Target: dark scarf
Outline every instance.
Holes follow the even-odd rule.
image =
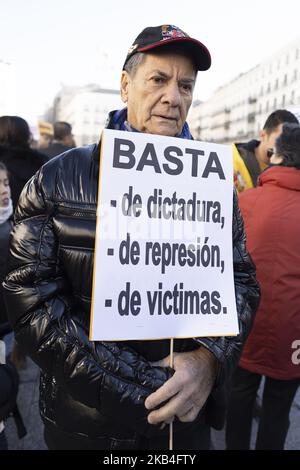
[[[113,122],[116,128],[120,130],[134,132],[140,132],[129,124],[127,120],[127,107],[122,109],[114,112],[113,117]],[[193,138],[190,132],[187,122],[185,122],[185,123],[182,130],[180,134],[175,137],[182,138],[192,140],[193,140]]]

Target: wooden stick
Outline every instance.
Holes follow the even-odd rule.
[[[174,348],[174,338],[171,338],[170,341],[170,367],[173,368],[174,360],[174,354],[173,356]],[[173,421],[172,421],[169,426],[169,450],[173,450]]]

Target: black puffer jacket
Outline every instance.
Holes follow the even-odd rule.
[[[134,441],[136,434],[151,436],[169,432],[166,427],[162,432],[158,426],[149,425],[146,419],[147,413],[143,403],[146,397],[165,382],[173,374],[170,369],[150,366],[149,362],[169,355],[169,341],[132,341],[124,343],[89,342],[88,335],[92,280],[99,157],[99,146],[92,145],[72,150],[48,162],[26,186],[21,196],[15,217],[8,276],[4,285],[10,320],[15,330],[16,339],[42,370],[40,404],[42,417],[46,425],[55,426],[68,433],[86,435],[91,438],[109,436],[120,440],[120,449],[124,438]],[[227,381],[238,360],[242,345],[250,328],[253,315],[259,301],[259,289],[255,277],[255,269],[246,251],[243,225],[235,195],[234,202],[233,233],[235,283],[240,329],[240,335],[236,337],[175,340],[175,351],[185,351],[195,349],[201,344],[214,353],[219,360],[220,368],[217,384],[205,408],[210,424],[221,427],[224,417],[224,392]],[[192,423],[175,423],[175,433]]]

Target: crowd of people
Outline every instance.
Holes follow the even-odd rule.
[[[13,212],[17,205],[19,197],[24,186],[31,177],[46,163],[53,157],[74,147],[75,143],[72,133],[72,128],[69,123],[60,121],[47,128],[49,139],[45,139],[45,126],[41,127],[40,139],[36,148],[28,123],[22,118],[18,116],[0,116],[0,282],[4,280],[6,274],[9,248],[9,239],[13,224]],[[24,368],[26,364],[26,356],[13,337],[12,329],[9,323],[3,296],[3,290],[1,285],[0,290],[0,417],[0,450],[8,448],[4,430],[4,420],[10,416],[14,417],[20,439],[25,436],[26,430],[16,402],[19,381],[18,370]]]
[[[53,129],[42,126],[39,149],[32,149],[30,129],[26,121],[18,116],[0,116],[0,281],[0,369],[0,449],[6,449],[5,420],[13,413],[21,438],[26,431],[11,390],[17,390],[18,368],[28,354],[41,369],[40,410],[45,429],[45,440],[49,449],[168,449],[168,423],[174,423],[174,449],[208,449],[210,445],[210,428],[222,429],[226,421],[226,449],[249,449],[252,425],[258,390],[264,377],[264,382],[256,449],[283,449],[289,427],[289,413],[300,382],[300,362],[293,360],[293,343],[300,338],[300,225],[297,220],[300,210],[300,126],[296,117],[288,110],[275,110],[268,118],[257,140],[232,144],[234,172],[233,237],[233,263],[239,333],[236,337],[196,338],[175,341],[174,368],[168,368],[168,341],[92,342],[88,338],[95,231],[95,220],[83,217],[87,208],[96,214],[100,143],[76,149],[70,123],[54,122]],[[211,58],[207,47],[172,24],[146,28],[140,33],[129,50],[121,75],[121,96],[126,108],[110,113],[106,126],[111,129],[192,139],[186,119],[191,104],[197,72],[210,68]],[[60,209],[67,202],[70,211],[80,211],[83,216],[72,219]]]

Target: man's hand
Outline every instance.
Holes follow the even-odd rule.
[[[149,413],[147,421],[151,424],[156,424],[162,422],[171,422],[177,416],[181,422],[190,422],[195,420],[199,412],[205,403],[211,391],[215,381],[217,370],[217,361],[214,355],[203,347],[194,351],[181,353],[174,353],[174,375],[162,386],[148,397],[145,402],[145,406],[149,410],[156,408],[162,403],[168,401],[162,407]],[[170,366],[170,355],[162,360],[151,364],[155,366],[166,367]]]

